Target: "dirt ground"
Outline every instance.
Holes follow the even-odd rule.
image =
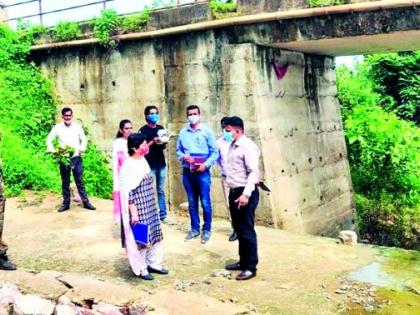
[[[69,212],[60,213],[56,211],[61,201],[58,195],[28,192],[26,196],[7,200],[4,238],[9,245],[9,255],[21,270],[51,270],[76,273],[144,292],[148,303],[153,306],[150,313],[181,314],[236,314],[240,313],[281,314],[337,314],[339,304],[343,304],[343,297],[334,293],[340,285],[339,276],[370,263],[378,253],[375,249],[363,245],[351,246],[338,245],[334,239],[301,235],[263,227],[257,227],[260,260],[257,278],[242,282],[234,280],[236,273],[232,273],[232,279],[220,272],[224,265],[237,259],[237,242],[227,242],[231,227],[226,220],[215,219],[212,237],[208,244],[202,245],[198,239],[185,243],[184,237],[189,225],[188,217],[173,216],[178,225],[170,226],[164,225],[164,236],[165,264],[171,272],[168,276],[156,276],[154,281],[146,282],[133,276],[120,243],[120,227],[112,220],[112,201],[92,199],[98,211],[89,211],[73,204]]]

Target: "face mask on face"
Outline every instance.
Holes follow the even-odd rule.
[[[159,114],[149,114],[147,117],[148,121],[154,124],[158,122],[160,118]]]
[[[233,136],[232,132],[229,132],[225,130],[223,130],[223,137],[225,141],[232,142],[233,140]]]
[[[195,124],[199,121],[200,117],[199,115],[192,115],[188,116],[188,122],[191,124]]]
[[[140,147],[140,151],[139,153],[143,156],[147,155],[149,152],[149,146],[147,145],[148,146],[144,146]]]

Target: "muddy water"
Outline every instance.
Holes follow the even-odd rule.
[[[378,288],[377,292],[381,305],[372,314],[420,314],[420,252],[414,251],[406,251],[395,249],[385,249],[375,262],[363,267],[356,271],[349,273],[347,277],[349,280],[368,283]],[[357,314],[365,314],[360,312]]]

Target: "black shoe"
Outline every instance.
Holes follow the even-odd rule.
[[[247,280],[252,278],[256,276],[256,272],[254,272],[247,270],[243,270],[242,272],[237,275],[236,280]]]
[[[66,211],[70,209],[70,206],[68,205],[62,204],[58,210],[56,211],[61,212],[62,212]]]
[[[3,270],[15,270],[17,269],[16,265],[9,261],[7,256],[5,255],[3,255],[0,259],[0,269]]]
[[[83,206],[85,209],[92,210],[96,210],[96,207],[94,206],[90,203],[84,203]]]
[[[229,241],[232,242],[237,240],[238,238],[237,239],[237,234],[233,231],[229,238]]]
[[[149,265],[148,268],[149,273],[154,273],[163,275],[167,275],[169,272],[169,270],[163,268],[159,270],[151,267]]]
[[[141,279],[149,281],[154,280],[154,278],[151,274],[147,274],[145,275],[141,275],[139,276]]]
[[[225,266],[225,269],[228,270],[233,271],[242,270],[242,268],[240,264],[238,263],[240,262],[234,262],[236,263],[232,263]]]

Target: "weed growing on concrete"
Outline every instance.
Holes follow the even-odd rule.
[[[76,22],[63,21],[65,22],[60,22],[56,25],[54,30],[53,31],[53,41],[56,42],[68,41],[76,39],[80,37],[81,33],[79,28],[79,24]]]

